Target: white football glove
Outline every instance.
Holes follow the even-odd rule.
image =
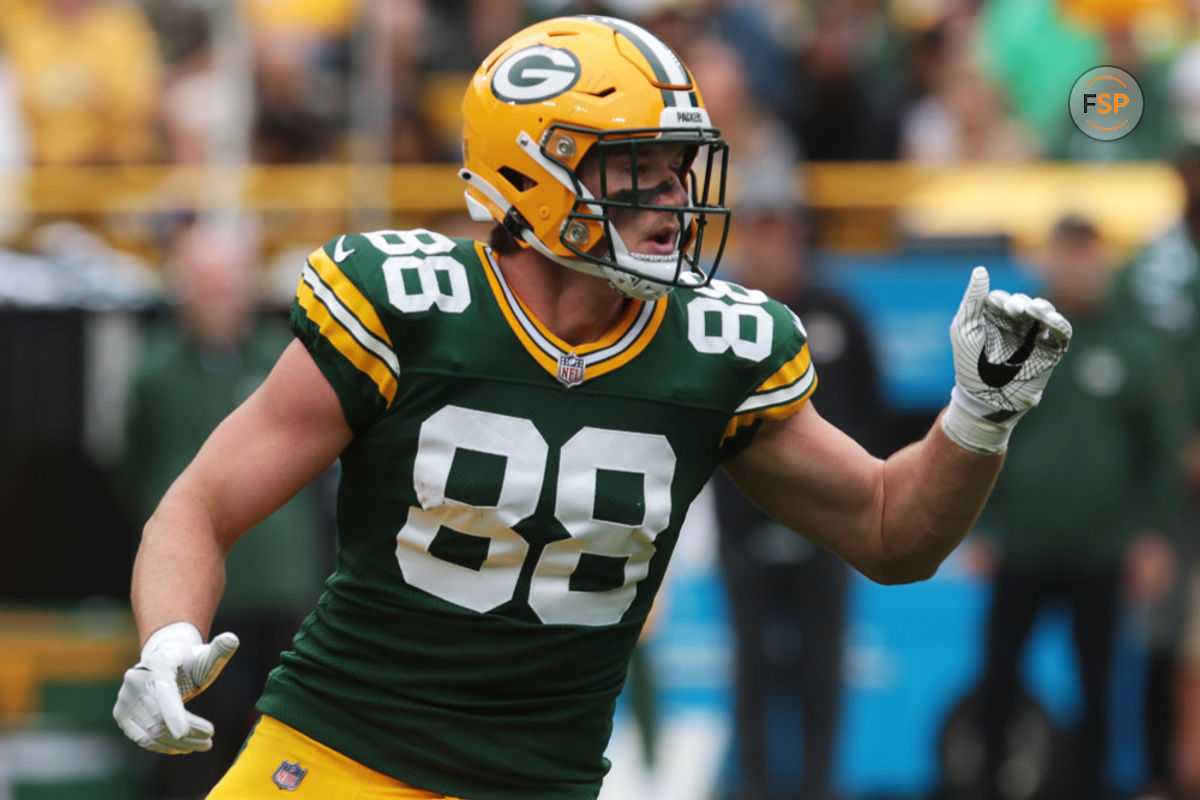
[[[1013,427],[1022,415],[1039,402],[1052,370],[1067,349],[1072,332],[1070,323],[1048,300],[997,290],[989,291],[989,278],[986,268],[978,265],[973,271],[961,304],[950,326],[956,378],[950,404],[942,419],[943,429],[954,442],[973,452],[995,454],[1004,452]]]
[[[187,711],[182,704],[201,692],[213,682],[237,649],[240,640],[231,632],[222,633],[205,645],[197,627],[189,622],[174,622],[159,629],[150,636],[142,650],[140,661],[125,673],[113,711],[114,718],[127,736],[143,748],[156,752],[173,754],[210,750],[214,730],[211,722]]]

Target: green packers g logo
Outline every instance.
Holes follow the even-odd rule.
[[[491,85],[493,93],[503,101],[521,104],[535,103],[558,95],[574,86],[580,75],[581,69],[578,59],[571,51],[540,45],[535,45],[516,52],[506,58],[498,67],[493,77]]]

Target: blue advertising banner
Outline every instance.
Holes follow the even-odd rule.
[[[989,269],[992,287],[1012,292],[1029,292],[1036,286],[1031,272],[1002,252],[936,253],[903,253],[874,256],[852,256],[824,254],[816,261],[818,280],[845,293],[859,308],[871,334],[881,373],[882,396],[892,409],[905,412],[936,411],[946,404],[954,379],[948,328],[975,265],[982,264]]]

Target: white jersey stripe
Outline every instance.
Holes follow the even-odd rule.
[[[513,294],[506,281],[502,272],[495,263],[489,250],[489,266],[503,293],[506,303],[523,329],[543,353],[557,361],[562,356],[568,354],[545,337],[539,329],[528,316]],[[645,302],[637,318],[626,332],[618,340],[608,347],[581,355],[586,366],[594,366],[619,355],[638,339],[649,323],[657,306],[653,303]]]
[[[303,270],[303,280],[313,291],[314,295],[328,308],[330,312],[354,338],[359,344],[386,364],[392,374],[398,376],[400,372],[399,360],[390,347],[365,328],[356,316],[342,304],[330,287],[325,284],[311,266],[306,265]]]
[[[810,364],[800,378],[788,386],[765,393],[752,395],[735,410],[734,416],[788,403],[802,396],[811,388],[815,375],[815,371]]]
[[[623,336],[619,340],[609,347],[583,355],[582,357],[588,366],[593,366],[618,355],[628,347],[639,337],[654,314],[655,304],[650,302],[644,302],[638,317]]]
[[[557,360],[563,352],[541,334],[540,330],[528,319],[522,306],[516,299],[506,281],[502,272],[492,259],[492,253],[488,251],[489,267],[493,273],[502,291],[507,305],[522,327],[542,352]]]

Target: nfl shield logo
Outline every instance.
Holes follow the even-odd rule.
[[[582,358],[573,353],[569,353],[559,356],[557,379],[566,387],[570,388],[580,384],[584,381],[585,363]]]
[[[273,782],[282,790],[292,791],[296,790],[308,771],[301,768],[298,762],[294,763],[284,760],[272,777]]]

